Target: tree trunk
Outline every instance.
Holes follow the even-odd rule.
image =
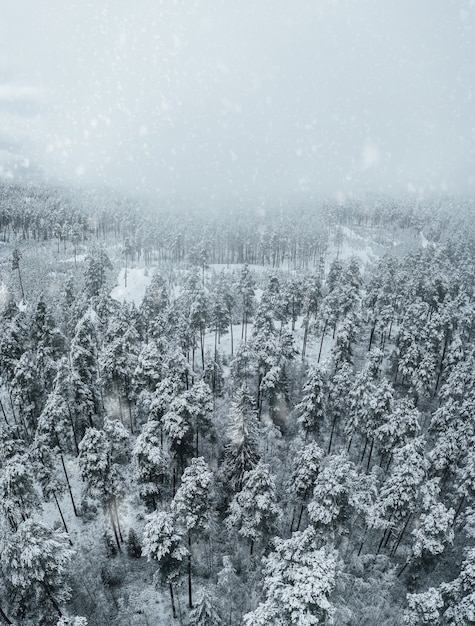
[[[305,506],[303,503],[300,508],[300,510],[297,523],[296,531],[298,531],[300,527],[301,522]]]
[[[53,490],[53,496],[59,512],[62,522],[63,526],[65,530],[66,534],[68,534],[68,541],[72,547],[73,543],[69,536],[69,532],[62,512],[60,505],[55,492]]]
[[[177,616],[175,602],[174,596],[172,583],[169,583],[169,588],[171,601],[173,616],[174,619],[177,619]]]
[[[115,497],[114,496],[113,504],[113,508],[119,536],[121,542],[123,542],[123,537],[121,531],[119,517],[118,512],[117,501]]]
[[[72,429],[74,442],[75,445],[76,455],[79,455],[78,441],[73,417],[70,408],[69,403],[67,403],[68,412]]]
[[[204,346],[204,331],[201,327],[200,329],[200,344],[201,352],[202,368],[204,372],[205,365]]]
[[[0,407],[2,411],[6,424],[9,426],[9,421],[8,421],[6,413],[2,402],[0,398]]]
[[[0,616],[4,621],[5,623],[9,625],[13,625],[13,623],[7,616],[1,607],[0,608]]]
[[[370,449],[368,459],[366,471],[369,472],[370,464],[372,456],[374,445],[374,438],[372,438],[371,441]]]
[[[332,426],[331,430],[329,443],[327,451],[327,454],[330,454],[333,440],[335,430],[337,419],[337,415],[335,415],[332,422]]]
[[[365,442],[362,454],[360,460],[360,464],[362,464],[366,452],[368,441],[368,437],[366,436],[365,438]]]
[[[395,555],[404,535],[410,520],[412,516],[412,513],[409,513],[407,517],[406,521],[401,532],[396,541],[390,553],[390,556],[395,556]]]
[[[454,526],[459,514],[460,514],[463,505],[465,500],[465,495],[463,495],[455,513],[454,518],[452,523],[452,527]]]
[[[192,588],[191,565],[191,536],[189,532],[188,535],[188,548],[189,552],[188,557],[188,605],[191,610],[193,608],[192,595]]]
[[[304,360],[306,352],[308,335],[309,329],[309,324],[310,320],[308,315],[305,319],[304,326],[304,331],[302,349],[302,360]]]
[[[74,514],[78,518],[78,514],[73,496],[71,487],[65,464],[63,456],[61,452],[60,456],[63,469],[63,471],[65,475],[66,482],[70,497],[73,508]]]
[[[111,507],[111,505],[108,506],[109,516],[114,535],[117,547],[119,552],[122,552],[121,544],[119,538],[116,527],[113,514]]]
[[[376,320],[375,320],[371,329],[369,341],[368,350],[369,352],[371,349],[372,343],[374,335],[376,324]]]
[[[50,590],[48,585],[43,581],[42,580],[41,584],[45,590],[46,594],[48,597],[59,616],[60,617],[64,616],[59,606],[56,601],[53,597]]]
[[[317,362],[318,364],[320,361],[322,350],[324,338],[328,322],[329,321],[325,321],[324,327],[322,332],[322,336],[320,344],[319,352]]]

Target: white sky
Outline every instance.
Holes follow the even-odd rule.
[[[335,193],[342,195],[369,190],[388,192],[431,190],[473,192],[475,188],[475,0],[187,0],[0,0],[0,177],[46,176],[67,181],[124,187],[130,191],[203,202],[238,199],[262,202]]]

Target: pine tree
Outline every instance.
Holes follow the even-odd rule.
[[[115,316],[109,320],[106,336],[107,341],[100,359],[100,366],[102,373],[102,378],[109,389],[114,389],[117,395],[121,420],[123,420],[122,399],[126,400],[128,408],[130,429],[133,434],[134,429],[132,409],[133,391],[132,381],[139,351],[139,334],[134,323],[135,311],[123,304]]]
[[[94,246],[85,258],[85,268],[84,272],[85,282],[85,290],[88,298],[97,298],[105,286],[107,281],[107,271],[114,269],[105,249],[101,245],[100,247]]]
[[[450,626],[465,626],[473,622],[473,618],[475,613],[475,548],[472,547],[467,550],[465,559],[462,564],[460,572],[457,578],[449,583],[443,583],[440,587],[444,601],[448,607],[444,613],[445,622]]]
[[[294,533],[290,539],[275,539],[275,550],[264,561],[264,580],[265,600],[251,613],[244,615],[243,626],[266,626],[270,624],[304,626],[313,626],[326,624],[331,619],[334,609],[328,598],[335,587],[337,572],[337,552],[327,547],[316,549],[317,539],[314,530],[309,528],[302,532]]]
[[[82,478],[86,484],[85,493],[91,495],[99,500],[108,514],[119,551],[121,550],[122,537],[118,512],[118,499],[124,495],[126,478],[124,468],[128,461],[129,451],[129,434],[119,421],[105,419],[103,431],[89,428],[79,446],[79,467]]]
[[[169,479],[169,473],[168,469],[170,460],[166,451],[162,446],[161,435],[161,428],[159,422],[152,420],[144,424],[142,431],[137,438],[132,453],[135,463],[134,475],[139,487],[139,494],[149,508],[154,509],[161,497]]]
[[[407,595],[408,607],[404,615],[404,623],[409,626],[434,625],[440,624],[441,613],[440,609],[442,609],[444,604],[440,590],[432,587],[427,590],[428,591]]]
[[[100,395],[97,352],[98,354],[98,315],[91,309],[89,309],[77,323],[70,350],[71,380],[76,408],[83,418],[87,420],[90,426],[94,425],[97,416],[102,414],[102,403]]]
[[[0,559],[3,575],[12,603],[12,611],[21,619],[34,615],[39,623],[54,624],[53,615],[63,616],[61,606],[71,597],[67,578],[74,552],[69,548],[66,535],[58,531],[53,531],[39,522],[29,519],[20,523],[14,534],[9,537],[4,546]]]
[[[144,528],[142,553],[149,560],[155,560],[158,564],[159,581],[169,586],[173,615],[175,619],[177,616],[173,586],[181,576],[184,568],[184,562],[188,555],[188,551],[183,543],[183,537],[176,529],[174,517],[171,513],[157,511],[147,516],[147,522]]]
[[[299,530],[306,500],[313,495],[313,488],[320,472],[324,455],[323,451],[314,441],[299,450],[293,461],[292,468],[292,472],[289,484],[289,489],[300,502],[300,509],[295,530]],[[291,532],[293,529],[295,513],[294,511],[291,524]]]
[[[270,472],[270,466],[260,461],[254,469],[244,474],[242,490],[235,495],[231,502],[229,509],[229,514],[225,521],[229,529],[236,529],[241,536],[249,540],[250,544],[250,554],[253,555],[255,543],[260,542],[265,548],[275,529],[275,525],[280,514],[280,510],[277,504],[277,498],[275,482],[274,478]]]
[[[145,325],[148,330],[152,329],[158,318],[164,316],[169,303],[169,297],[165,280],[159,272],[155,272],[149,285],[146,290],[144,297],[140,306],[140,312],[145,321]]]
[[[214,599],[206,588],[201,588],[196,605],[196,606],[190,613],[190,626],[221,626],[223,622],[216,607],[216,600]]]
[[[193,458],[190,466],[185,469],[181,479],[181,484],[172,501],[171,508],[178,522],[186,530],[188,538],[188,585],[189,607],[193,608],[192,595],[191,568],[192,550],[192,536],[197,536],[206,530],[209,523],[209,512],[212,481],[212,474],[203,458]]]
[[[224,478],[231,491],[235,493],[241,490],[245,473],[255,468],[259,460],[258,444],[259,424],[254,403],[245,384],[238,391],[229,413],[227,435],[229,442],[226,447],[221,471]]]
[[[303,389],[303,400],[294,408],[298,416],[297,420],[303,431],[307,441],[308,435],[317,437],[323,424],[325,417],[325,387],[324,372],[321,366],[316,365],[311,367],[308,373],[306,382]]]
[[[9,442],[2,442],[3,446],[8,445],[11,452],[3,449],[4,460],[0,465],[0,514],[8,523],[12,531],[16,531],[22,521],[26,520],[36,511],[41,509],[40,499],[35,487],[31,461],[21,442],[10,439]]]
[[[246,343],[247,339],[247,328],[248,324],[251,320],[254,309],[254,295],[255,283],[247,264],[242,267],[237,288],[240,295],[240,301],[242,316],[242,328],[241,337]]]
[[[308,505],[308,514],[310,522],[315,528],[332,528],[337,531],[342,532],[353,510],[358,509],[360,492],[358,476],[354,465],[344,453],[327,457],[313,485],[313,496]]]

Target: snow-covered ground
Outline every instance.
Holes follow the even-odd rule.
[[[150,283],[153,275],[153,270],[142,268],[127,268],[127,276],[125,276],[125,268],[122,268],[119,273],[117,281],[117,286],[112,290],[110,294],[112,298],[120,302],[133,302],[138,306],[141,302]]]

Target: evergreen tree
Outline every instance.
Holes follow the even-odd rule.
[[[227,435],[229,442],[225,449],[224,458],[221,470],[227,484],[234,493],[241,490],[245,473],[255,468],[259,460],[258,444],[259,424],[254,403],[246,386],[242,386],[238,391],[229,413]]]
[[[118,501],[125,493],[126,476],[124,471],[124,467],[128,461],[129,451],[129,437],[128,433],[119,421],[105,419],[104,424],[104,430],[89,428],[79,446],[79,467],[81,476],[85,483],[85,494],[91,495],[99,500],[108,514],[119,551],[123,540],[120,525],[118,510]]]
[[[337,552],[327,547],[316,549],[317,538],[314,530],[309,528],[302,532],[293,534],[291,539],[275,539],[275,550],[264,561],[264,580],[265,600],[251,613],[245,614],[243,622],[245,626],[265,626],[272,624],[282,626],[286,625],[307,626],[325,624],[331,619],[334,609],[328,598],[335,587],[337,572]]]
[[[192,536],[196,536],[205,531],[209,523],[210,492],[212,483],[212,474],[203,458],[193,458],[190,465],[184,472],[181,479],[181,486],[177,491],[171,504],[171,508],[178,522],[186,530],[188,538],[188,585],[189,607],[193,608],[192,595],[191,568],[192,552]]]
[[[222,621],[216,606],[216,600],[214,599],[206,588],[202,588],[199,595],[195,608],[190,613],[190,626],[221,626],[223,622]]]
[[[104,288],[107,280],[107,271],[114,269],[105,249],[101,245],[100,247],[94,246],[85,258],[85,268],[84,272],[85,282],[85,290],[88,297],[93,298],[97,297]]]
[[[162,444],[161,437],[161,428],[159,422],[152,420],[144,424],[141,432],[136,440],[132,453],[135,462],[134,475],[139,487],[139,494],[149,508],[156,509],[157,502],[161,499],[169,477],[168,469],[170,461],[167,453]]]
[[[313,367],[308,371],[307,380],[303,389],[303,399],[295,408],[298,416],[297,420],[305,435],[306,441],[309,434],[315,437],[318,435],[325,419],[325,388],[324,371],[319,365]]]
[[[149,560],[155,560],[158,564],[158,580],[169,586],[173,614],[173,618],[177,616],[173,586],[182,574],[185,560],[188,555],[188,551],[183,542],[183,537],[176,529],[174,517],[171,513],[157,511],[147,516],[147,522],[144,528],[142,553]]]
[[[295,530],[299,530],[303,512],[306,500],[313,495],[313,489],[320,471],[324,455],[323,451],[314,441],[299,450],[293,461],[293,467],[289,485],[290,490],[301,503]],[[294,511],[291,524],[291,532],[293,529],[295,513]]]
[[[8,538],[1,553],[0,561],[5,583],[11,600],[13,613],[22,620],[33,615],[39,624],[55,624],[54,614],[62,616],[61,606],[70,598],[70,590],[67,579],[74,553],[69,547],[66,535],[58,531],[53,531],[39,522],[29,519],[20,523],[15,533]]]
[[[269,541],[275,529],[275,525],[280,514],[279,508],[277,504],[277,498],[275,482],[268,465],[260,461],[254,469],[245,473],[242,490],[235,495],[231,502],[229,509],[229,514],[225,521],[229,529],[236,529],[240,535],[250,541],[250,554],[253,555],[255,543],[259,542],[265,547]]]

